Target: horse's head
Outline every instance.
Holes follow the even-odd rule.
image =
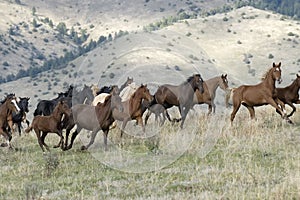
[[[71,114],[71,110],[68,105],[66,101],[59,101],[56,107],[58,109],[59,113],[66,114],[64,115],[70,116]]]
[[[117,85],[114,85],[110,86],[111,90],[110,94],[115,95],[119,95],[120,94],[120,90],[118,86]]]
[[[145,99],[150,102],[153,100],[153,97],[150,93],[148,87],[147,89],[147,85],[143,85],[143,84],[137,89],[136,94],[141,94],[142,99]]]
[[[299,73],[295,76],[297,76],[296,81],[298,86],[300,86],[300,74]]]
[[[123,112],[122,100],[120,96],[118,95],[110,95],[111,97],[111,109],[114,110],[112,109],[116,109],[120,112]]]
[[[19,112],[21,110],[17,104],[16,97],[14,96],[7,96],[6,99],[5,103],[6,103],[8,109],[14,112]]]
[[[229,88],[228,83],[227,74],[222,75],[224,74],[222,74],[220,78],[219,85],[221,89],[226,90],[227,90],[228,86]]]
[[[19,100],[18,104],[21,110],[27,113],[29,112],[28,106],[29,104],[29,99],[31,98],[27,97],[20,97],[20,102]]]
[[[200,93],[203,93],[204,92],[203,81],[203,80],[200,74],[194,74],[193,76],[188,79],[188,81],[191,85],[194,91],[198,89],[199,89]]]
[[[127,79],[125,83],[126,87],[127,86],[132,83],[133,83],[133,78],[127,77]]]
[[[279,85],[282,81],[281,76],[281,67],[280,69],[281,65],[281,62],[278,63],[280,64],[275,65],[277,64],[273,63],[273,66],[271,70],[272,74],[272,78],[276,81],[278,81]]]

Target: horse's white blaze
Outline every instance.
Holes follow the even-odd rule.
[[[15,100],[10,101],[13,103],[19,113],[20,109],[21,110],[18,106]]]
[[[276,71],[280,71],[280,70],[277,66]]]

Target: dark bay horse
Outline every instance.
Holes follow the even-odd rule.
[[[74,105],[72,108],[72,114],[70,118],[68,126],[66,128],[66,135],[65,146],[64,151],[72,148],[75,139],[82,129],[86,129],[87,130],[92,131],[90,143],[86,146],[82,146],[81,149],[84,150],[89,148],[94,142],[96,135],[99,130],[103,130],[104,134],[104,140],[105,150],[107,150],[107,138],[110,125],[114,122],[114,118],[112,116],[112,110],[117,110],[122,111],[123,108],[121,102],[121,98],[117,95],[108,95],[103,103],[98,103],[97,106],[94,106],[82,104]],[[69,134],[71,130],[76,124],[77,126],[75,131],[72,135],[70,144],[68,146],[68,140]]]
[[[300,104],[299,94],[300,82],[300,75],[298,74],[297,73],[296,78],[289,86],[282,88],[276,88],[276,93],[278,98],[285,104],[287,104],[293,109],[291,113],[286,116],[288,117],[292,116],[296,109],[296,107],[292,104]]]
[[[160,86],[154,95],[155,99],[155,103],[161,104],[165,109],[171,108],[173,106],[178,106],[181,117],[181,123],[180,127],[183,128],[183,125],[187,115],[189,111],[193,105],[193,97],[196,90],[199,90],[201,94],[204,92],[203,84],[203,80],[200,74],[195,74],[190,77],[183,83],[177,86],[173,85],[167,84]],[[167,112],[166,111],[166,115],[170,121],[172,121],[171,120]]]
[[[12,113],[14,112],[18,112],[20,109],[17,104],[16,101],[16,97],[14,96],[7,96],[2,102],[2,103],[0,106],[0,134],[3,135],[6,140],[7,144],[10,147],[8,148],[12,148],[10,142],[12,138],[12,137],[8,130],[9,127],[12,127]]]
[[[130,98],[129,100],[122,102],[123,110],[121,113],[119,110],[113,110],[113,116],[115,120],[122,121],[121,134],[121,138],[122,136],[125,128],[128,121],[132,120],[136,120],[138,124],[142,126],[143,133],[144,131],[145,133],[145,128],[143,123],[142,114],[143,116],[142,105],[142,100],[144,99],[150,102],[151,100],[152,102],[153,98],[150,93],[148,87],[147,89],[147,85],[141,85],[133,94]]]
[[[215,113],[215,109],[216,107],[214,101],[216,95],[216,91],[218,87],[225,91],[228,89],[228,85],[227,74],[223,75],[223,74],[220,76],[214,77],[205,81],[204,81],[203,85],[204,89],[204,92],[201,94],[199,90],[196,90],[194,94],[194,103],[197,104],[204,104],[202,103],[208,104],[208,114],[212,113],[211,112]]]
[[[233,95],[232,99],[233,103],[233,110],[231,114],[231,122],[233,122],[235,116],[241,105],[244,105],[248,110],[250,114],[251,119],[255,119],[255,112],[254,107],[261,106],[269,104],[275,108],[280,112],[281,116],[289,122],[291,122],[286,115],[279,106],[279,100],[276,95],[275,81],[278,81],[279,84],[282,81],[281,76],[281,63],[277,64],[273,63],[273,67],[267,71],[261,83],[254,85],[243,85],[233,90]]]
[[[60,146],[63,150],[63,141],[64,139],[62,133],[62,122],[61,122],[63,115],[69,116],[71,115],[71,111],[68,105],[65,101],[59,101],[55,107],[52,113],[48,116],[44,116],[38,115],[34,117],[32,122],[30,126],[24,132],[29,133],[32,129],[35,131],[38,141],[39,144],[43,152],[45,152],[44,145],[49,152],[50,150],[48,146],[45,142],[45,137],[46,137],[48,133],[55,133],[60,137],[60,141],[59,144],[54,146],[56,148]]]

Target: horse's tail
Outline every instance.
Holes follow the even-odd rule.
[[[33,128],[34,127],[30,126],[29,127],[25,129],[25,133],[29,133]]]

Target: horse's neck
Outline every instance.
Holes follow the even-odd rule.
[[[266,86],[271,90],[275,90],[275,80],[272,78],[270,73],[268,73],[264,79],[262,83],[262,84]]]
[[[287,87],[293,92],[291,93],[295,93],[298,92],[300,87],[297,83],[297,79],[289,86]]]
[[[141,109],[142,99],[143,99],[140,95],[134,94],[130,97],[130,98],[129,102],[130,110],[133,111],[140,109]]]
[[[54,109],[53,113],[51,114],[52,118],[53,118],[57,121],[60,121],[62,117],[63,113],[58,110],[60,109]]]
[[[215,93],[216,89],[220,86],[219,82],[218,77],[210,79],[206,81],[205,81],[207,85],[208,89],[210,93],[210,94]]]

